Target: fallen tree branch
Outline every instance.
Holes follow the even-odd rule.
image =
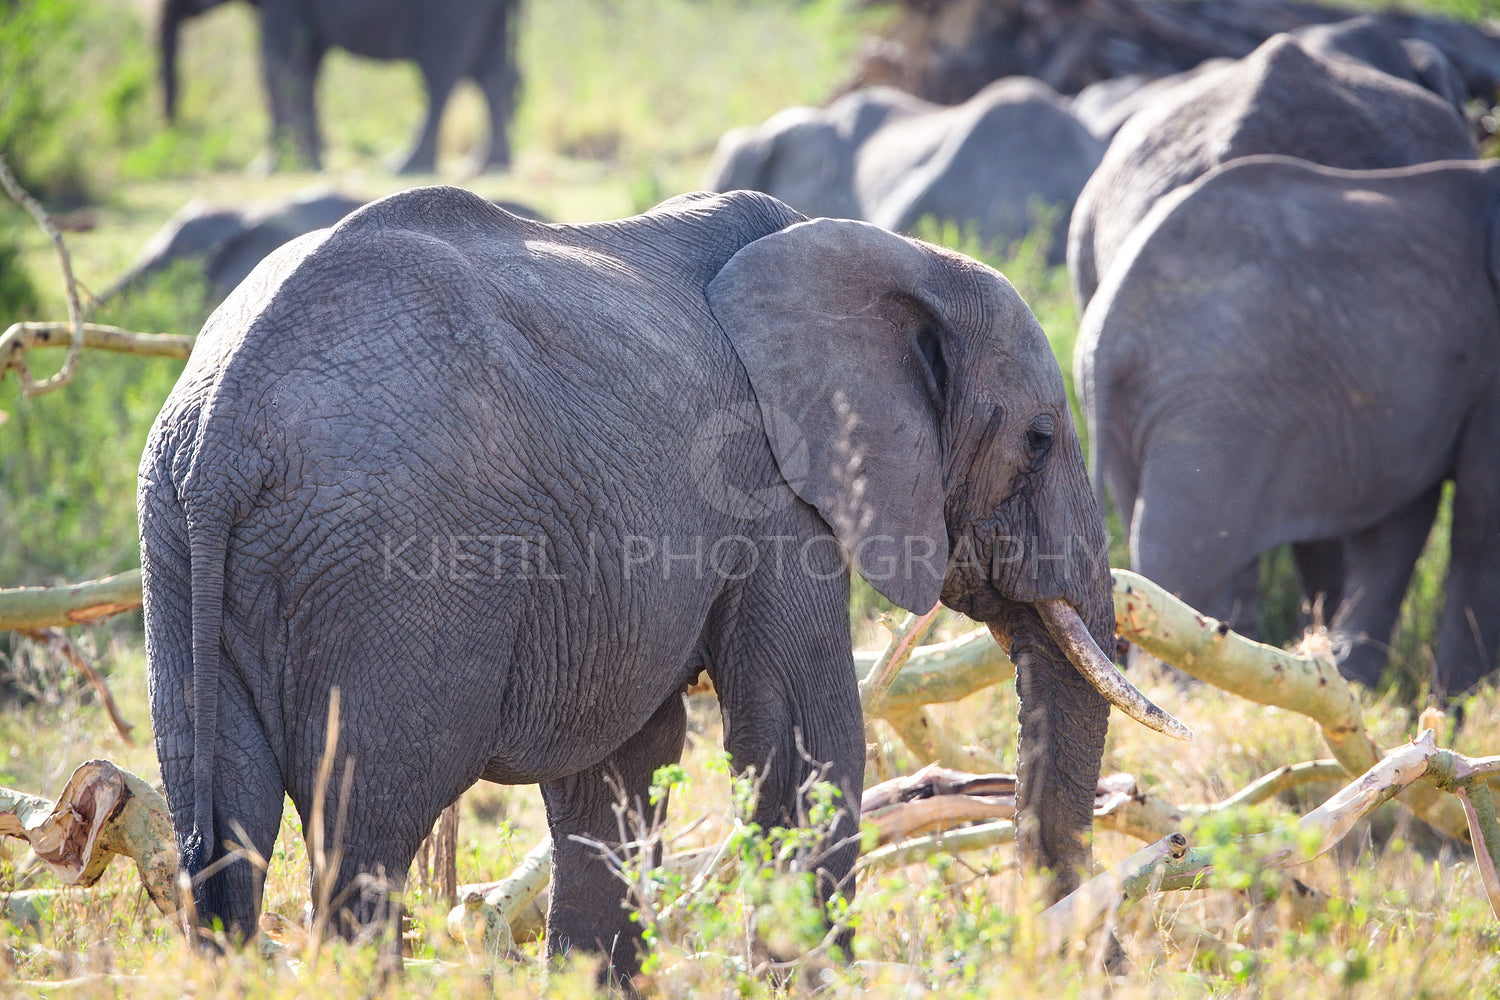
[[[1092,930],[1110,911],[1117,910],[1132,896],[1125,887],[1143,883],[1148,886],[1160,881],[1167,861],[1183,859],[1188,849],[1187,838],[1180,833],[1174,833],[1147,846],[1100,875],[1087,881],[1043,912],[1042,919],[1047,948],[1054,952],[1060,949],[1069,938]]]
[[[108,325],[81,322],[77,328],[78,343],[84,348],[156,358],[185,359],[189,357],[196,340],[195,336],[159,333],[139,333]],[[26,352],[37,349],[66,346],[72,349],[75,330],[72,324],[57,322],[20,322],[11,325],[0,336],[0,377],[8,370],[16,369],[23,379],[23,389],[30,396],[38,393],[26,390],[28,375],[25,363]]]
[[[1471,759],[1437,746],[1432,730],[1425,730],[1417,739],[1386,754],[1380,761],[1295,824],[1239,841],[1242,851],[1255,856],[1264,870],[1286,869],[1305,864],[1333,848],[1361,820],[1405,788],[1423,779],[1436,789],[1447,789],[1471,803],[1477,798],[1490,799],[1486,776],[1500,768],[1500,758]],[[1122,875],[1123,865],[1083,885],[1053,907],[1060,911],[1048,926],[1091,930],[1109,913],[1159,890],[1196,888],[1213,870],[1217,849],[1198,849],[1183,852],[1158,868],[1159,857]],[[1496,858],[1500,858],[1500,833],[1496,833],[1492,805],[1487,822],[1476,808],[1473,822],[1477,862],[1493,912],[1500,919],[1500,882],[1493,879]]]
[[[21,634],[35,641],[45,643],[53,654],[65,659],[89,681],[106,709],[117,732],[128,748],[135,745],[130,733],[134,726],[125,721],[120,712],[104,677],[82,654],[66,634],[55,628],[21,630]]]
[[[164,915],[177,911],[176,888],[178,853],[165,799],[143,780],[105,760],[89,760],[74,771],[56,802],[0,787],[0,835],[26,840],[41,861],[65,884],[86,887],[96,884],[116,854],[132,859],[149,896]]]
[[[551,837],[544,837],[523,859],[511,876],[501,882],[479,887],[466,887],[461,904],[450,911],[446,928],[453,939],[466,945],[472,953],[480,951],[493,963],[511,952],[516,947],[513,927],[518,916],[530,906],[550,880]]]
[[[67,627],[83,624],[95,624],[117,614],[139,608],[142,603],[141,570],[134,569],[114,576],[58,587],[29,587],[0,590],[0,630],[30,630]]]
[[[1117,629],[1123,638],[1198,679],[1257,703],[1287,709],[1308,716],[1320,726],[1332,753],[1350,775],[1360,775],[1378,763],[1381,751],[1364,728],[1359,702],[1332,662],[1331,656],[1301,655],[1249,640],[1230,630],[1226,624],[1200,614],[1141,575],[1117,569],[1114,574]],[[1400,799],[1433,827],[1459,840],[1468,840],[1468,826],[1461,805],[1432,786],[1422,785],[1405,790]]]
[[[881,706],[882,714],[933,704],[958,701],[991,685],[1014,679],[1014,665],[996,643],[987,628],[979,628],[953,640],[917,647],[890,687]],[[863,677],[873,668],[877,653],[855,652],[855,671]]]
[[[922,615],[910,613],[899,623],[893,623],[888,615],[881,620],[890,633],[889,641],[859,682],[860,699],[866,718],[877,715],[884,704],[891,686],[910,658],[918,643],[930,633],[942,608],[940,602]]]

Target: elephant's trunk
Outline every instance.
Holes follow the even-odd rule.
[[[1017,849],[1025,867],[1048,872],[1047,895],[1054,900],[1073,890],[1091,866],[1091,838],[1094,802],[1111,705],[1070,662],[1032,604],[1012,604],[994,631],[1006,638],[1016,667],[1016,688],[1020,703],[1017,805]],[[1114,624],[1101,607],[1094,635],[1101,638]]]
[[[1061,598],[1036,603],[1035,607],[1049,633],[1070,662],[1107,700],[1137,721],[1154,730],[1184,741],[1191,741],[1194,735],[1190,729],[1152,702],[1115,668],[1111,659],[1101,651],[1073,606]]]
[[[180,23],[184,15],[180,4],[174,0],[168,0],[163,4],[158,33],[160,60],[160,74],[163,92],[165,118],[170,122],[175,120],[177,93],[177,72],[176,65]]]

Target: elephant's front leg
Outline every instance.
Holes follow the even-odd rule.
[[[567,955],[573,948],[596,950],[607,956],[614,978],[625,984],[639,971],[642,934],[626,906],[626,885],[608,866],[597,847],[579,840],[614,844],[619,842],[619,826],[615,810],[622,794],[631,810],[650,817],[649,790],[656,769],[680,760],[686,733],[686,713],[682,694],[673,692],[639,733],[603,762],[579,774],[541,784],[553,843],[553,889],[547,921],[547,948],[549,956]]]
[[[759,607],[747,599],[710,658],[709,669],[721,704],[727,749],[736,775],[754,768],[759,787],[754,819],[763,829],[806,823],[812,785],[823,780],[839,791],[835,818],[812,856],[798,859],[799,867],[816,872],[819,897],[825,902],[834,894],[853,896],[852,868],[859,849],[859,818],[865,759],[863,720],[850,649],[845,606],[835,601],[815,619],[787,618],[788,605],[809,612],[818,610],[820,594],[804,598],[789,593],[784,600]],[[847,951],[851,939],[845,933],[838,943]]]

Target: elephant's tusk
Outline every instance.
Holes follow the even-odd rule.
[[[1035,607],[1051,635],[1071,662],[1107,700],[1137,721],[1154,730],[1184,741],[1192,741],[1193,735],[1191,730],[1152,702],[1131,683],[1100,650],[1074,608],[1066,600],[1056,599],[1036,603]]]

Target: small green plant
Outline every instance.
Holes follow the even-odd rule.
[[[841,815],[841,792],[832,784],[811,778],[803,788],[803,823],[793,827],[765,829],[751,819],[761,784],[753,769],[730,777],[731,800],[724,831],[712,847],[694,852],[687,867],[679,856],[658,867],[654,862],[664,847],[662,806],[668,794],[685,795],[690,782],[682,766],[672,765],[657,770],[651,788],[652,816],[642,817],[619,805],[622,826],[635,838],[618,850],[599,845],[609,863],[630,888],[630,902],[650,953],[642,966],[646,975],[681,975],[684,969],[730,984],[739,996],[763,991],[762,979],[769,974],[785,977],[830,952],[839,933],[856,919],[846,901],[836,896],[826,909],[819,899],[811,864],[828,847]],[[720,752],[705,762],[709,772],[728,772],[728,756]]]

